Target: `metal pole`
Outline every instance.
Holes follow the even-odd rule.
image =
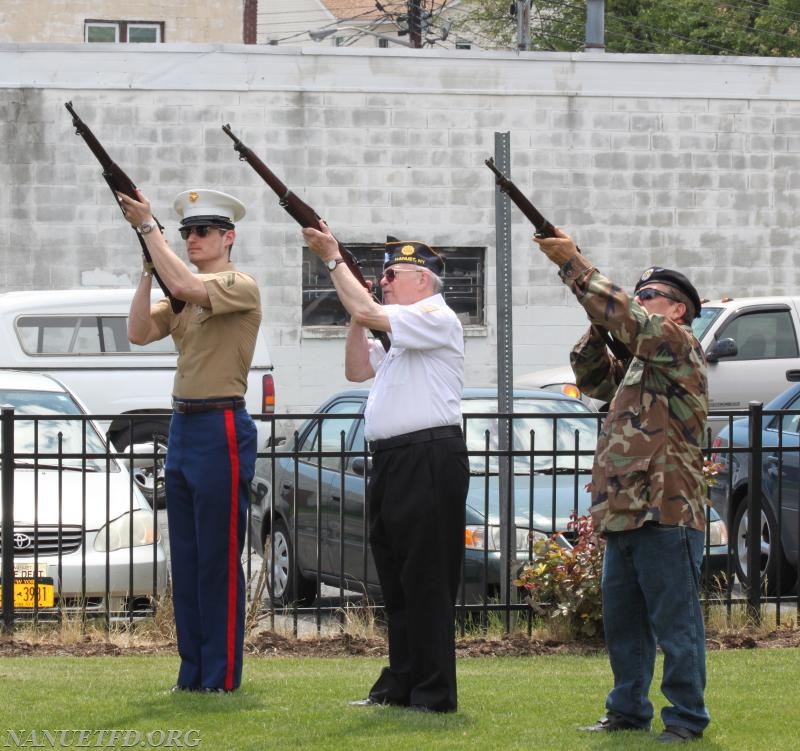
[[[752,400],[749,404],[749,417],[750,465],[747,495],[747,590],[747,614],[752,623],[757,625],[761,622],[760,609],[761,583],[760,571],[761,567],[761,485],[763,404]]]
[[[496,187],[495,199],[496,251],[497,339],[498,409],[499,414],[510,414],[513,409],[513,355],[511,237],[510,201],[505,193]],[[513,506],[513,475],[508,455],[500,455],[499,460],[499,499],[501,544],[501,594],[505,602],[510,601],[511,564],[516,560],[516,539],[515,516]],[[510,133],[496,133],[494,161],[502,172],[510,176]],[[499,451],[505,452],[510,449],[510,419],[498,418]],[[505,614],[507,631],[510,624],[510,612],[507,608]]]
[[[530,50],[530,8],[531,10],[530,0],[517,0],[516,7],[518,50]]]
[[[2,602],[2,613],[3,631],[8,634],[13,633],[14,627],[14,470],[14,407],[4,406],[0,410],[2,423],[0,429],[2,437],[2,538],[2,562],[1,573],[3,597]]]
[[[584,49],[605,52],[604,31],[604,24],[605,0],[587,0],[586,25],[586,35]]]
[[[422,48],[422,13],[420,0],[410,0],[408,4],[408,18],[409,38],[413,47],[418,48]]]

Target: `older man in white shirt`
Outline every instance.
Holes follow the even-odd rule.
[[[360,382],[374,378],[365,413],[365,435],[373,460],[369,485],[370,543],[381,585],[388,620],[389,661],[365,699],[350,703],[355,706],[398,705],[419,711],[450,712],[457,710],[454,612],[463,559],[466,496],[470,480],[466,446],[461,429],[460,397],[463,385],[464,347],[462,324],[442,296],[444,259],[421,241],[387,241],[381,287],[385,304],[379,305],[339,258],[338,244],[323,223],[322,232],[308,227],[302,231],[308,246],[328,267],[340,300],[352,318],[346,343],[345,373],[348,380]],[[386,331],[392,344],[388,352],[367,331]]]

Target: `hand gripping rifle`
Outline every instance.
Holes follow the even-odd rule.
[[[511,200],[534,226],[539,237],[555,237],[555,228],[522,193],[515,184],[496,167],[493,158],[489,158],[484,162],[496,176],[496,183],[502,192],[506,193]],[[618,340],[613,338],[609,331],[597,325],[593,324],[594,329],[605,341],[607,345],[616,358],[627,363],[633,355],[624,344]]]
[[[320,217],[313,209],[289,189],[245,144],[233,134],[229,124],[222,126],[223,131],[234,141],[234,148],[239,154],[239,159],[247,162],[278,196],[280,204],[302,228],[310,227],[321,230]],[[357,260],[348,249],[336,240],[341,257],[355,278],[372,296],[377,301],[370,286],[364,278]],[[379,340],[386,351],[390,349],[390,342],[387,332],[372,330],[373,336]]]
[[[66,102],[65,107],[72,116],[76,133],[82,137],[102,167],[102,175],[115,197],[115,201],[119,207],[119,202],[116,194],[121,193],[135,200],[139,200],[136,195],[136,187],[132,181],[110,157],[89,128],[76,113],[72,106],[72,102]],[[154,268],[153,274],[163,292],[170,300],[172,310],[176,313],[180,312],[185,305],[184,301],[174,298],[160,277],[158,273]],[[147,248],[144,239],[135,228],[133,228],[141,246],[142,252],[147,261],[153,263]],[[154,216],[159,229],[163,233],[163,227]]]

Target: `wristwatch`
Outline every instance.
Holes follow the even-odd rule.
[[[158,226],[157,222],[154,220],[144,222],[137,227],[138,232],[142,235],[148,234],[150,232]]]
[[[337,258],[331,259],[326,262],[326,266],[330,272],[335,270],[339,264],[344,263],[344,261],[341,257]]]

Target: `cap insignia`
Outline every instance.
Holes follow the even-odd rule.
[[[188,196],[191,203],[192,202],[193,203],[197,201],[199,197],[198,193],[194,191],[190,191]]]
[[[405,245],[400,249],[401,254],[405,256],[409,256],[414,255],[415,251],[414,246],[410,245]]]

